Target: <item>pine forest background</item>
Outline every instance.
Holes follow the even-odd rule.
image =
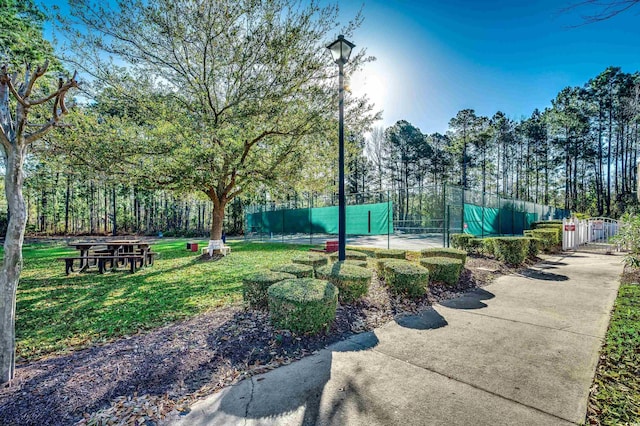
[[[396,201],[394,220],[406,220],[410,209],[407,195],[419,188],[430,188],[444,184],[455,184],[503,197],[550,205],[589,215],[617,217],[636,204],[636,165],[638,157],[640,106],[640,73],[629,74],[611,66],[581,87],[568,87],[562,90],[545,111],[534,110],[530,117],[515,121],[500,111],[489,117],[477,115],[474,110],[463,110],[450,120],[446,134],[424,134],[410,123],[401,120],[388,128],[375,127],[365,134],[350,133],[347,139],[348,150],[347,192],[354,193],[390,192]],[[25,194],[28,206],[28,232],[48,234],[106,234],[127,233],[203,236],[209,233],[212,204],[204,195],[141,186],[125,176],[106,176],[91,165],[76,163],[65,153],[56,153],[56,141],[51,139],[33,149],[28,166]],[[324,156],[306,159],[314,164],[301,179],[292,180],[276,188],[265,187],[236,199],[226,207],[224,228],[227,234],[241,234],[243,230],[243,206],[268,202],[280,203],[314,194],[332,194],[337,186],[337,160],[329,148]],[[121,111],[117,114],[124,120],[134,119]],[[7,225],[5,212],[0,225]],[[102,153],[109,162],[109,150]],[[79,108],[100,109],[96,105]]]

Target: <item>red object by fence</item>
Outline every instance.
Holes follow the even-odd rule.
[[[564,226],[564,230],[567,231],[575,231],[575,224],[565,224]]]
[[[338,251],[339,241],[337,240],[330,240],[325,242],[325,252],[329,253]]]

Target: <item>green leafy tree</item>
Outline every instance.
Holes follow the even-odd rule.
[[[217,241],[221,238],[225,205],[244,192],[294,179],[307,157],[309,147],[320,138],[333,137],[337,107],[337,69],[325,47],[335,34],[338,6],[320,7],[316,1],[274,0],[258,2],[250,0],[205,2],[189,0],[178,3],[166,0],[120,2],[116,8],[81,0],[71,3],[72,20],[61,18],[69,30],[79,25],[83,29],[72,42],[72,50],[79,54],[69,59],[94,76],[101,85],[122,96],[141,99],[162,98],[164,102],[144,101],[145,114],[154,116],[156,123],[139,142],[163,154],[152,158],[131,153],[130,163],[137,163],[149,180],[169,188],[203,191],[214,205],[210,238]],[[350,131],[360,132],[375,116],[365,99],[350,99],[346,117],[357,117],[359,122],[348,123]],[[358,51],[348,64],[351,70],[359,68],[368,60],[364,51]],[[360,22],[358,18],[342,30],[348,36]],[[123,68],[118,68],[106,58],[105,52],[121,61]],[[149,89],[156,95],[150,98]]]
[[[38,63],[42,64],[47,59],[51,61],[50,69],[59,69],[59,63],[53,59],[53,50],[51,44],[42,37],[42,25],[46,17],[35,5],[33,0],[0,0],[0,63],[5,63],[13,68]]]

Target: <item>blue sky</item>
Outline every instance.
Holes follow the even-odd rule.
[[[640,15],[640,5],[607,21],[584,25],[581,16],[590,13],[590,9],[562,10],[581,0],[495,0],[491,1],[451,0],[340,0],[341,20],[346,22],[363,6],[364,22],[351,39],[358,47],[366,47],[369,54],[377,57],[377,61],[368,65],[364,72],[351,76],[351,86],[355,94],[368,93],[378,108],[383,110],[383,121],[377,124],[386,127],[401,119],[409,121],[426,133],[446,131],[450,119],[461,109],[471,108],[481,115],[491,116],[499,109],[514,120],[529,116],[535,108],[544,109],[561,89],[567,86],[582,85],[610,65],[617,66],[630,73],[640,70]],[[66,1],[47,1],[43,4],[59,4],[66,10]]]
[[[610,65],[619,66],[626,72],[640,71],[640,41],[640,6],[606,21],[574,27],[583,23],[581,16],[589,13],[588,8],[565,12],[561,10],[575,2],[566,0],[525,2],[517,0],[484,1],[442,0],[417,1],[397,0],[392,2],[377,0],[364,3],[365,24],[351,37],[358,47],[366,47],[369,54],[377,57],[377,61],[367,66],[365,72],[351,77],[351,85],[355,93],[367,92],[384,111],[381,125],[388,126],[404,118],[426,133],[446,131],[448,122],[460,109],[473,108],[478,114],[492,116],[498,109],[515,119],[530,115],[535,108],[544,109],[561,89],[567,86],[582,85]],[[354,14],[362,4],[358,2],[341,2],[341,13],[345,20]]]

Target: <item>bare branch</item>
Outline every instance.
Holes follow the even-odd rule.
[[[0,75],[0,84],[6,84],[12,94],[21,105],[28,108],[28,104],[18,92],[14,86],[14,79],[10,78],[7,72],[7,67],[5,64],[2,68],[2,71]]]
[[[25,139],[25,143],[30,144],[46,135],[51,129],[59,125],[60,116],[66,114],[66,110],[59,112],[57,106],[64,103],[64,98],[71,87],[77,87],[77,83],[71,80],[65,84],[57,91],[58,95],[55,99],[52,114],[52,119],[40,128],[40,129],[29,135]]]
[[[640,0],[585,0],[570,5],[567,7],[560,10],[561,14],[586,7],[596,7],[601,8],[595,13],[581,16],[583,23],[576,25],[570,27],[575,28],[585,25],[610,19],[640,3]]]
[[[38,66],[35,71],[32,75],[30,79],[28,79],[28,75],[24,78],[29,80],[23,95],[24,99],[28,99],[31,94],[34,85],[37,79],[41,78],[45,74],[47,70],[50,62],[46,60],[43,66]]]

